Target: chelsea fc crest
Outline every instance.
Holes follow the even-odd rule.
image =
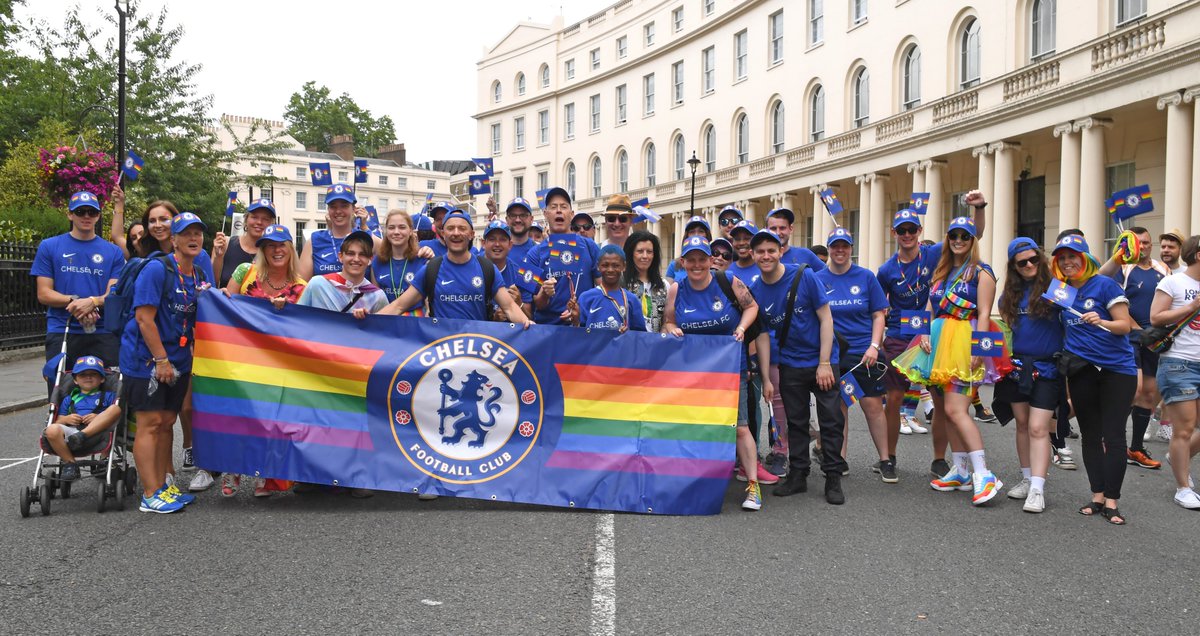
[[[573,262],[574,258],[574,253],[569,250],[565,250],[561,252],[560,258],[561,262],[565,265],[569,265]]]
[[[1084,308],[1091,311],[1095,306],[1095,300],[1091,298],[1087,298],[1084,303]]]
[[[473,286],[477,288],[482,287],[483,281],[481,277],[477,276],[473,277],[471,282]]]
[[[409,462],[420,471],[442,481],[459,484],[480,483],[499,477],[518,465],[532,449],[540,433],[543,415],[541,387],[529,364],[520,353],[502,341],[481,334],[461,334],[437,340],[412,354],[400,365],[391,381],[387,401],[393,435],[399,448]]]
[[[713,312],[719,312],[723,310],[724,306],[723,302],[719,299],[713,302],[712,307]]]

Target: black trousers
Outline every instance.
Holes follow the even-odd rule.
[[[786,412],[790,467],[789,472],[796,471],[802,475],[808,475],[810,471],[809,445],[811,440],[809,431],[810,395],[815,399],[822,452],[821,470],[825,473],[841,473],[847,466],[841,454],[844,437],[843,431],[845,422],[840,407],[841,400],[835,379],[834,387],[821,391],[816,382],[816,367],[798,368],[780,365],[780,390]]]
[[[1129,410],[1137,388],[1137,377],[1100,369],[1090,364],[1067,379],[1079,426],[1082,444],[1083,463],[1087,472],[1092,493],[1103,493],[1106,498],[1119,500],[1126,469],[1127,449],[1126,426]]]

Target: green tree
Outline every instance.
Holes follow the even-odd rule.
[[[356,156],[375,157],[380,146],[396,143],[395,125],[389,115],[375,118],[370,111],[360,108],[347,92],[336,98],[331,97],[330,90],[324,86],[318,87],[315,82],[309,81],[290,97],[284,117],[289,124],[289,134],[306,147],[313,150],[329,152],[332,137],[338,135],[349,135],[353,137]]]

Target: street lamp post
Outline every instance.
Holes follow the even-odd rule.
[[[687,162],[691,170],[691,183],[690,206],[690,212],[689,216],[695,216],[695,181],[697,169],[701,162],[697,157],[695,151],[693,151],[693,155]]]
[[[118,85],[117,134],[117,146],[114,159],[119,163],[124,161],[126,148],[126,126],[125,122],[126,110],[126,20],[128,8],[128,0],[116,0],[115,7],[119,17],[119,52]],[[122,9],[122,1],[126,6]]]

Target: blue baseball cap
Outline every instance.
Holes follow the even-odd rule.
[[[193,225],[200,225],[202,230],[207,230],[207,226],[197,215],[192,212],[183,212],[173,218],[171,222],[171,228],[172,234],[180,234],[189,227]]]
[[[685,256],[692,251],[701,251],[706,255],[711,256],[711,250],[710,243],[706,238],[699,236],[693,236],[687,238],[682,245],[681,256]]]
[[[532,207],[528,201],[522,197],[515,197],[505,208],[506,212],[514,207],[519,207],[524,208],[528,212],[532,213]]]
[[[101,205],[95,194],[87,191],[79,191],[71,195],[69,202],[69,211],[73,212],[82,207],[89,207],[97,210],[101,210]]]
[[[344,252],[347,243],[358,241],[364,242],[367,246],[368,251],[372,250],[374,246],[374,236],[368,232],[361,230],[354,230],[344,238],[339,252]]]
[[[684,228],[685,235],[694,225],[701,225],[711,237],[711,225],[704,217],[696,215],[689,218],[686,222]]]
[[[413,229],[415,231],[432,231],[435,227],[431,218],[423,214],[416,214],[411,217]]]
[[[964,231],[974,238],[977,237],[977,230],[973,218],[963,216],[954,218],[947,229],[947,235],[956,229]]]
[[[556,186],[549,189],[545,194],[543,200],[547,206],[548,205],[552,196],[560,196],[565,197],[569,205],[573,205],[571,197],[568,191],[561,187]]]
[[[765,241],[771,241],[776,243],[777,245],[782,246],[782,241],[778,235],[771,231],[766,229],[763,229],[756,232],[751,239],[750,244],[751,248]]]
[[[102,361],[98,358],[94,356],[82,356],[76,360],[72,369],[72,375],[76,375],[88,371],[94,371],[104,375],[104,369]]]
[[[501,231],[511,238],[511,230],[507,223],[497,220],[488,224],[483,234],[484,238],[494,231]]]
[[[325,200],[327,205],[332,202],[340,200],[355,204],[357,200],[352,186],[338,183],[328,186]]]
[[[719,242],[722,245],[732,252],[734,248],[730,242],[726,238],[720,237],[715,239],[710,242],[710,249],[716,247]]]
[[[572,221],[581,217],[583,217],[589,220],[594,222],[594,220],[589,213],[581,211],[577,211],[574,215],[571,220]]]
[[[451,209],[443,219],[443,225],[453,218],[461,219],[465,221],[473,227],[473,223],[469,215],[458,209]]]
[[[540,222],[534,219],[530,226],[530,231],[536,230],[540,232],[544,232],[544,228]]]
[[[1077,235],[1068,235],[1059,241],[1051,253],[1056,255],[1060,250],[1067,249],[1082,254],[1086,254],[1090,253],[1089,247],[1084,237]]]
[[[908,223],[916,225],[918,228],[922,226],[921,216],[911,209],[907,208],[899,210],[895,213],[892,225],[893,230],[903,224]]]
[[[292,234],[286,226],[279,224],[274,224],[265,228],[262,236],[256,241],[256,245],[260,246],[265,242],[275,242],[280,243],[293,241]]]
[[[1039,248],[1035,241],[1027,237],[1017,237],[1009,243],[1007,252],[1010,259],[1020,252],[1028,250],[1035,250]]]
[[[795,215],[793,211],[789,209],[780,207],[770,211],[767,216],[769,218],[774,216],[778,216],[787,220],[790,225],[795,223]]]
[[[837,227],[829,234],[826,243],[827,247],[832,247],[835,242],[842,241],[847,243],[852,246],[855,243],[852,235],[849,231],[842,227]]]
[[[273,202],[269,199],[261,198],[254,201],[247,209],[246,213],[247,215],[258,210],[265,210],[269,212],[272,217],[276,217],[277,215]]]
[[[431,204],[427,209],[428,214],[432,217],[435,211],[440,209],[444,210],[448,213],[457,209],[453,204],[448,201],[439,201]]]
[[[728,205],[723,208],[718,215],[718,220],[726,214],[731,212],[735,214],[739,217],[744,219],[744,215],[740,209],[732,205]]]
[[[743,219],[732,228],[729,230],[729,234],[732,238],[734,232],[740,230],[748,232],[752,236],[756,234],[759,230],[753,223],[746,219]]]

